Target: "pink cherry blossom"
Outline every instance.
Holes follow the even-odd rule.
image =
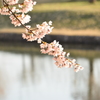
[[[69,68],[74,67],[74,71],[77,72],[80,70],[83,70],[83,67],[78,64],[77,64],[75,59],[70,59],[68,58],[70,54],[71,53],[68,53],[64,52],[64,49],[60,43],[55,40],[53,42],[49,43],[45,42],[41,40],[46,35],[51,33],[53,28],[52,26],[51,28],[52,22],[52,21],[47,22],[43,22],[40,26],[40,24],[37,24],[35,29],[32,29],[30,25],[25,25],[27,26],[23,25],[29,22],[31,17],[30,16],[25,14],[26,13],[33,10],[33,6],[36,5],[36,2],[31,0],[24,0],[24,2],[19,4],[18,3],[19,0],[3,0],[4,6],[5,7],[0,8],[0,14],[5,15],[10,15],[11,23],[15,25],[15,27],[17,26],[21,26],[21,25],[25,27],[26,32],[24,33],[22,33],[22,38],[27,40],[28,41],[35,41],[36,39],[37,43],[40,43],[41,53],[51,55],[55,57],[53,58],[55,62],[56,66],[60,67],[58,68],[65,67]],[[15,4],[16,5],[18,5],[16,10]]]
[[[36,41],[39,43],[43,42],[42,41],[40,38]]]
[[[10,15],[10,18],[12,22],[11,23],[15,25],[15,28],[16,26],[20,26],[22,22],[22,24],[28,23],[30,21],[30,16],[29,15],[25,15],[25,14],[15,14],[15,16],[14,15]],[[15,18],[15,16],[16,16],[18,19]],[[19,20],[18,19],[19,19]],[[19,21],[20,20],[20,21]]]
[[[34,41],[39,39],[39,41],[37,42],[39,42],[41,38],[45,37],[46,34],[50,34],[50,32],[52,32],[53,27],[50,26],[47,22],[43,22],[40,26],[39,23],[36,27],[36,29],[32,30],[31,31],[31,32],[26,29],[26,33],[22,33],[26,35],[26,37],[28,36],[30,38],[23,38],[26,39],[28,40],[26,41]],[[30,29],[30,28],[31,27],[27,28]],[[29,36],[30,34],[30,37]]]
[[[10,12],[8,8],[6,7],[2,7],[0,10],[0,14],[5,15],[10,15]]]
[[[19,4],[19,8],[21,8],[19,11],[19,12],[26,13],[33,10],[33,6],[36,5],[36,1],[33,2],[32,0],[24,0],[24,3],[23,4]]]
[[[55,57],[53,58],[55,61],[56,66],[61,67],[59,68],[64,67],[65,67],[69,68],[74,67],[74,69],[77,73],[78,71],[83,69],[83,67],[79,67],[81,66],[77,64],[75,59],[70,60],[72,59],[68,59],[69,54],[68,52],[66,57],[66,52],[63,51],[63,49],[62,45],[60,45],[58,41],[57,43],[55,39],[54,41],[50,43],[45,43],[44,41],[41,45],[40,43],[41,53],[46,54],[52,55]]]
[[[9,9],[6,7],[2,7],[0,10],[0,14],[3,15],[11,15],[11,11],[14,12],[16,11],[16,7],[12,7],[10,12]]]

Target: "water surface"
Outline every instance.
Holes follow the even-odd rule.
[[[84,70],[77,73],[74,72],[73,68],[57,68],[54,63],[52,56],[44,55],[40,55],[40,53],[37,53],[34,51],[30,53],[29,51],[29,53],[25,51],[21,52],[20,51],[16,52],[8,50],[1,50],[0,53],[0,100],[99,100],[100,98],[100,94],[99,96],[100,90],[100,80],[99,76],[100,70],[100,56],[95,56],[95,54],[94,53],[92,57],[90,53],[90,57],[87,53],[83,52],[82,51],[81,56],[79,55],[74,55],[74,53],[79,52],[76,50],[72,50],[72,58],[76,58],[78,63],[80,63],[83,67],[84,65]],[[95,53],[96,51],[94,50],[93,52]]]

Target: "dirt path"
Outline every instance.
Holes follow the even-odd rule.
[[[100,36],[100,30],[96,29],[90,29],[82,30],[78,30],[64,29],[53,29],[53,32],[50,34],[55,35],[62,35],[75,36]],[[19,34],[25,32],[25,29],[23,28],[9,28],[11,29],[5,28],[7,29],[0,29],[0,33],[18,33]]]

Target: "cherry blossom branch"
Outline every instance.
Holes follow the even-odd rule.
[[[55,63],[58,67],[62,68],[60,67],[68,67],[66,68],[74,67],[75,72],[79,72],[78,71],[83,69],[83,67],[78,64],[77,64],[75,59],[69,59],[68,56],[69,58],[69,53],[67,53],[63,51],[64,49],[60,43],[55,40],[53,42],[49,43],[48,43],[42,40],[43,37],[45,37],[45,35],[50,34],[52,31],[53,27],[51,27],[52,23],[52,21],[47,22],[43,22],[41,25],[37,24],[35,29],[31,29],[31,26],[29,25],[25,26],[24,24],[29,22],[30,21],[30,17],[29,15],[25,15],[27,12],[32,11],[33,7],[36,3],[31,0],[24,0],[24,2],[19,4],[18,3],[19,0],[3,0],[3,3],[4,7],[0,9],[0,13],[3,15],[9,15],[12,22],[10,22],[16,26],[14,27],[18,26],[22,26],[21,25],[26,29],[26,32],[24,33],[22,33],[22,38],[27,40],[28,41],[34,41],[36,40],[39,44],[40,42],[41,53],[51,55],[55,56],[54,57]],[[19,8],[21,9],[16,9],[16,7],[8,7],[11,6],[17,6],[15,5],[19,5]]]

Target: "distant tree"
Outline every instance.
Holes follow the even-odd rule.
[[[96,0],[89,0],[90,3],[92,3],[96,2]]]

